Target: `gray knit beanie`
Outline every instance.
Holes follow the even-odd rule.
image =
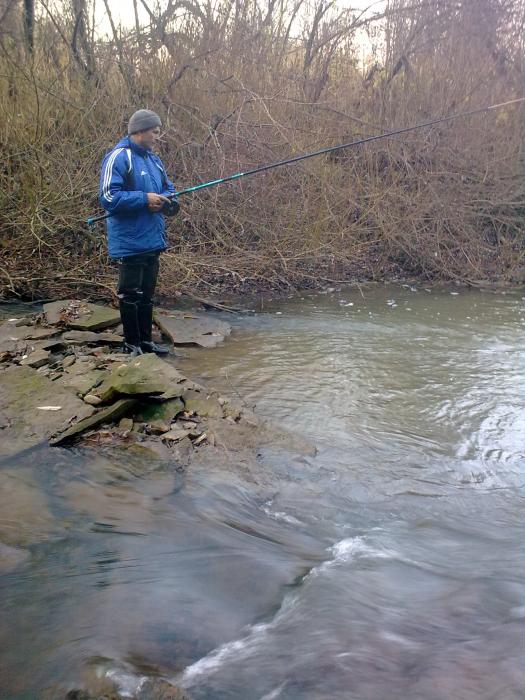
[[[140,109],[131,116],[128,123],[128,134],[130,135],[142,131],[157,127],[162,125],[160,118],[155,112],[145,109]]]

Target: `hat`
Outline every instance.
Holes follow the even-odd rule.
[[[162,125],[160,118],[155,112],[145,109],[140,109],[132,114],[128,123],[128,134],[130,135],[142,131],[157,127]]]

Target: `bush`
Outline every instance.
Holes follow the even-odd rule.
[[[112,295],[114,272],[106,255],[104,226],[89,230],[83,222],[97,210],[98,174],[102,157],[123,134],[127,118],[139,106],[159,111],[166,129],[161,154],[178,189],[293,155],[518,97],[523,81],[524,52],[520,29],[525,18],[524,0],[436,0],[432,3],[390,0],[379,14],[360,13],[320,0],[217,2],[214,7],[187,0],[149,9],[148,22],[125,28],[116,26],[107,1],[109,37],[94,25],[90,0],[30,3],[0,0],[0,143],[4,157],[0,174],[0,295],[42,299],[81,292],[94,298]],[[171,296],[178,289],[249,289],[316,285],[355,276],[377,278],[399,271],[439,279],[522,281],[525,274],[522,224],[525,208],[523,168],[523,107],[515,105],[479,116],[464,118],[357,148],[347,149],[189,196],[182,203],[182,215],[168,223],[171,248],[164,257],[160,291]]]

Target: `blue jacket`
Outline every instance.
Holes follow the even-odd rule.
[[[103,207],[114,216],[107,219],[108,248],[110,257],[121,258],[142,253],[164,250],[167,246],[163,213],[149,211],[147,204],[147,193],[151,192],[171,196],[175,191],[173,183],[168,179],[161,160],[158,156],[134,143],[130,138],[124,137],[104,158],[101,171],[99,199]]]

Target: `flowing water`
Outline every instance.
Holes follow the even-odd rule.
[[[0,696],[14,700],[64,696],[50,690],[74,687],[91,673],[112,677],[131,696],[144,676],[159,675],[187,688],[196,700],[383,700],[516,699],[525,697],[525,306],[523,292],[499,293],[446,289],[426,290],[420,286],[355,289],[267,304],[255,314],[234,319],[235,331],[221,349],[190,350],[180,369],[230,394],[238,394],[261,415],[312,441],[318,450],[316,457],[294,456],[267,446],[259,455],[267,486],[255,486],[240,468],[214,465],[173,478],[166,473],[153,480],[136,463],[78,450],[45,450],[2,466],[3,473],[46,501],[40,509],[46,527],[62,527],[61,536],[30,545],[31,557],[22,567],[0,577],[2,612],[0,620]]]

